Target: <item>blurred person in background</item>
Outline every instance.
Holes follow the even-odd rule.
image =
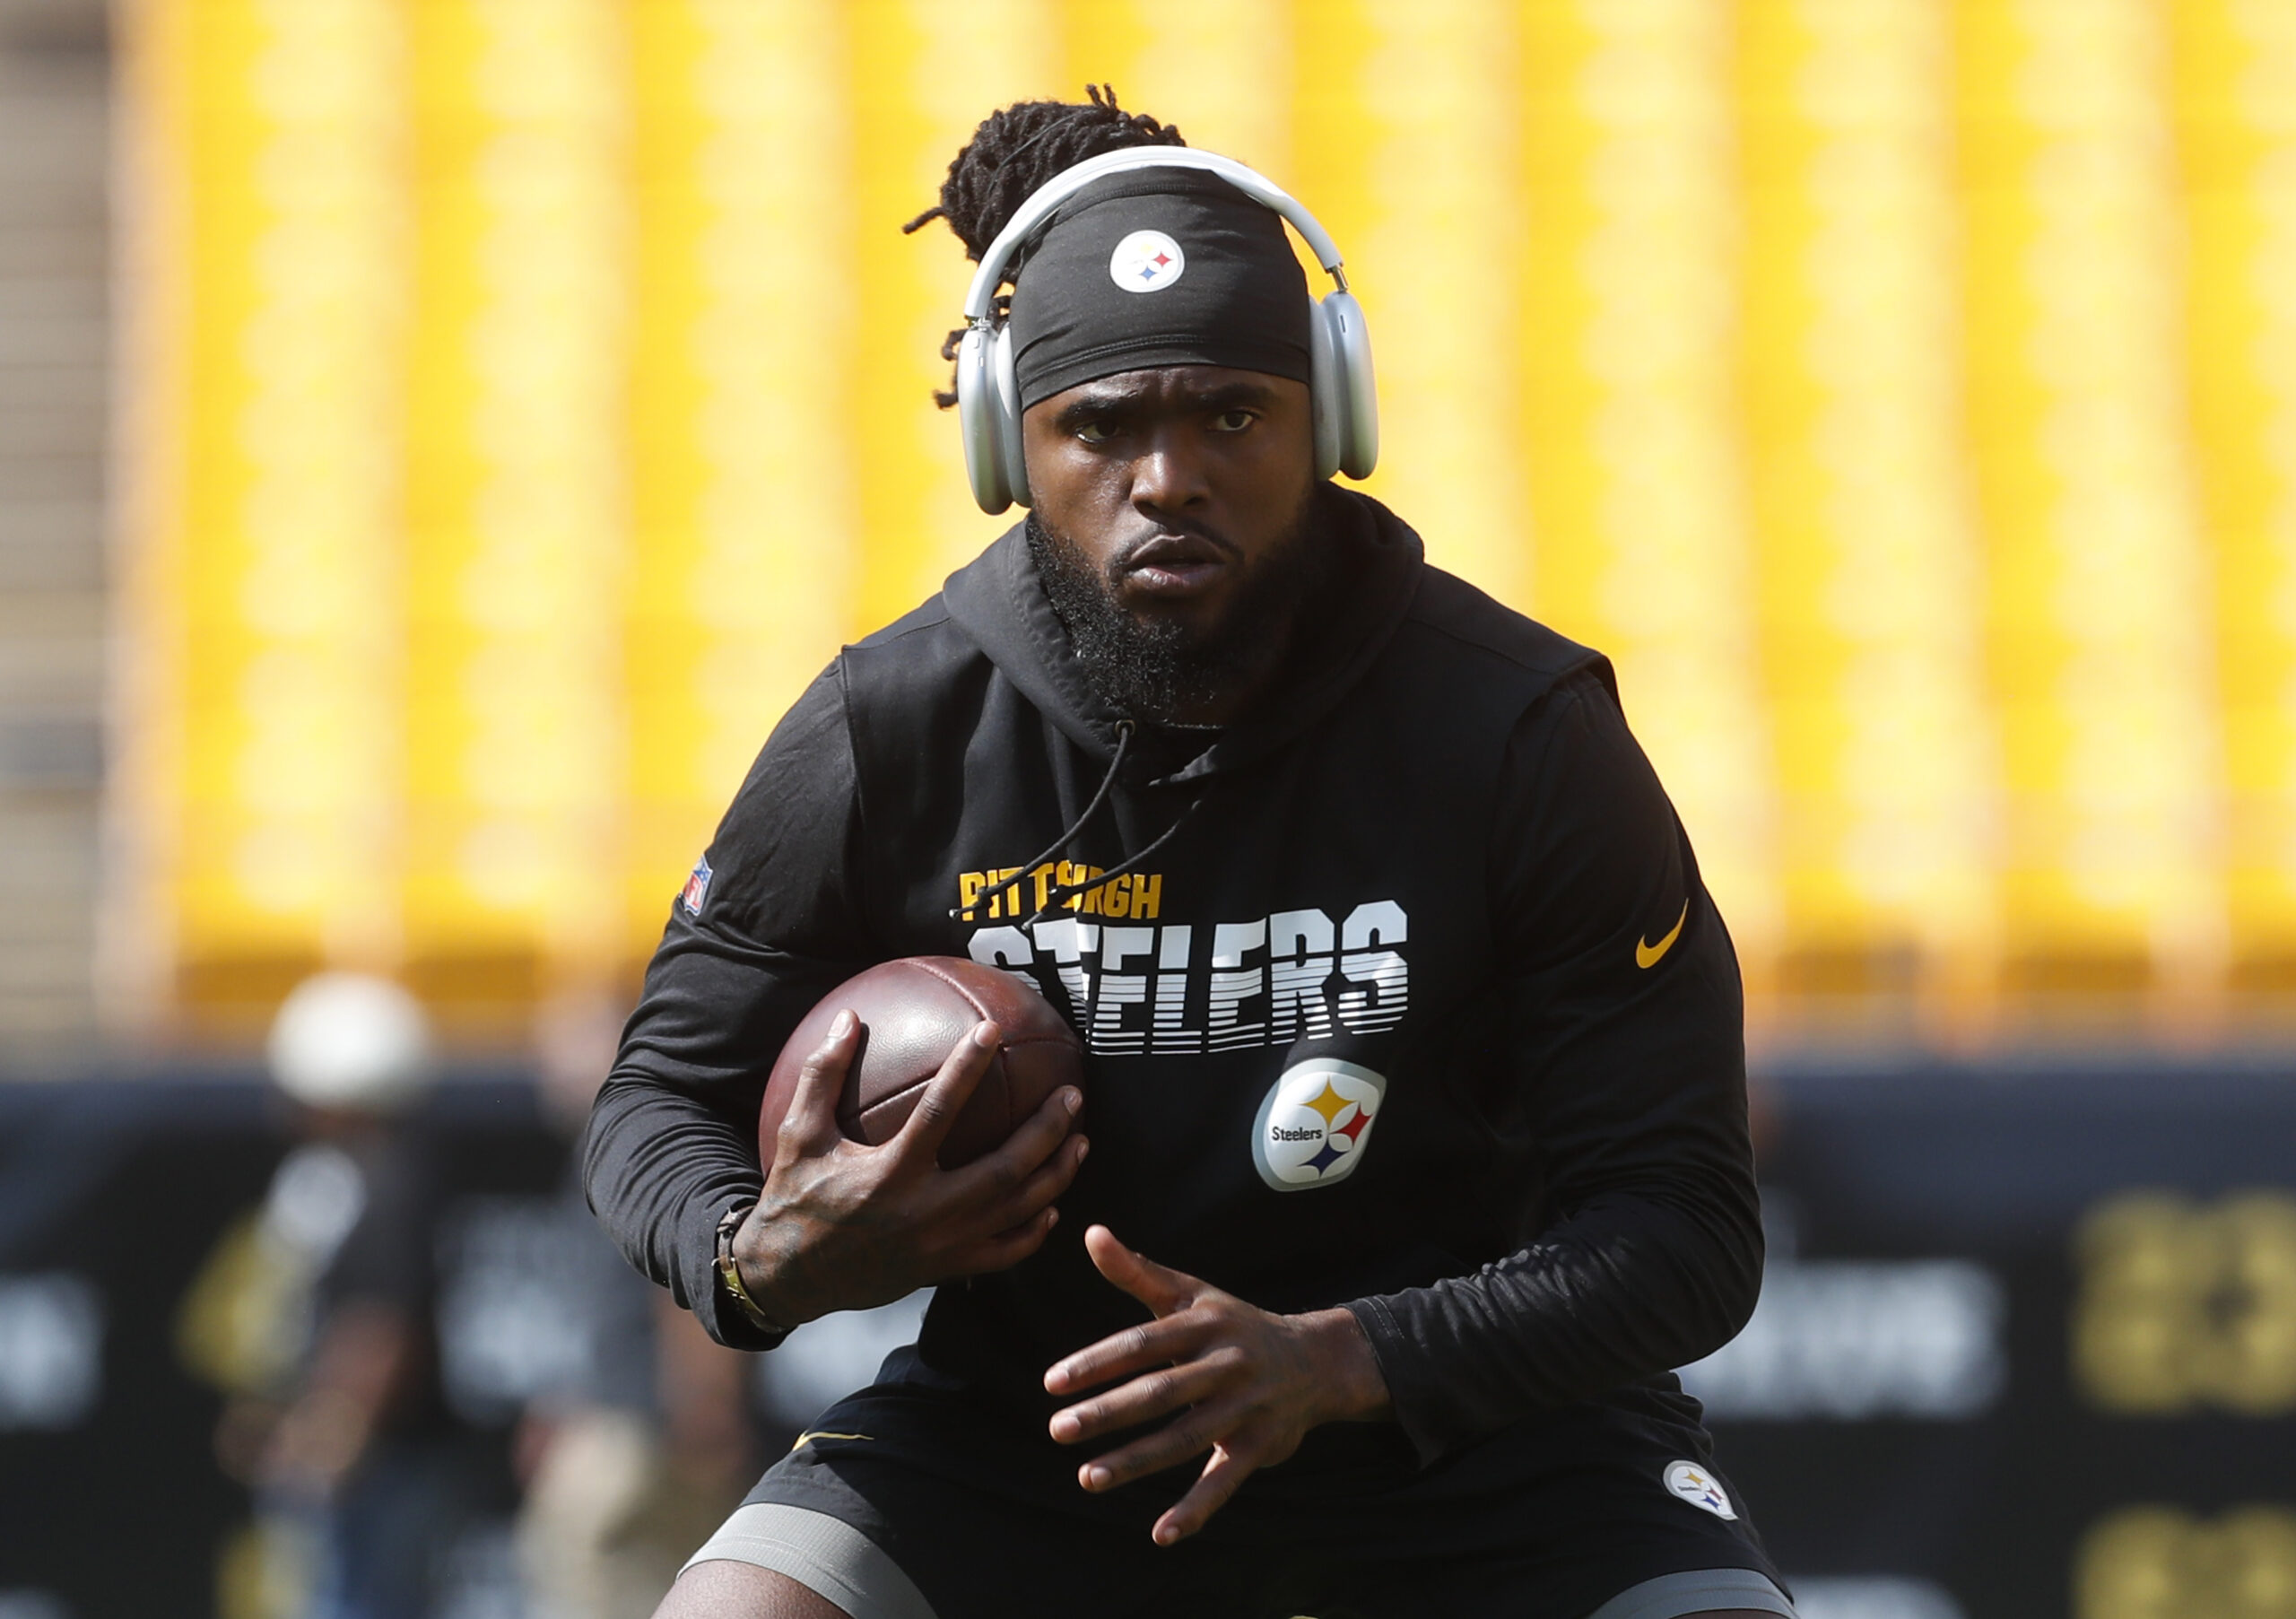
[[[420,1005],[396,984],[361,975],[326,972],[305,981],[288,997],[274,1023],[267,1049],[271,1078],[291,1103],[300,1143],[282,1160],[236,1267],[239,1275],[240,1374],[218,1428],[221,1462],[256,1491],[262,1606],[333,1619],[418,1619],[430,1612],[442,1551],[474,1509],[474,1486],[484,1471],[448,1414],[439,1389],[433,1323],[438,1194],[430,1153],[409,1117],[435,1078],[429,1030]],[[187,1338],[200,1338],[196,1315],[186,1319]]]
[[[579,1142],[593,1099],[616,1054],[622,1009],[605,997],[575,994],[546,1002],[535,1023],[539,1097],[544,1119],[570,1145],[560,1218],[562,1328],[577,1341],[561,1362],[565,1375],[528,1402],[519,1424],[515,1459],[527,1489],[517,1528],[519,1562],[533,1619],[644,1619],[690,1553],[738,1502],[754,1470],[754,1436],[744,1398],[749,1357],[714,1344],[699,1324],[620,1258],[590,1213],[579,1180]]]

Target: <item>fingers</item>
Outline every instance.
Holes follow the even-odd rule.
[[[975,1214],[962,1215],[964,1205],[1008,1182],[1014,1171],[1009,1163],[997,1171],[992,1182],[972,1175],[977,1164],[944,1174],[951,1193],[952,1221],[962,1216],[963,1228],[978,1233],[952,1257],[950,1275],[979,1275],[1010,1267],[1035,1251],[1048,1236],[1059,1216],[1053,1202],[1068,1188],[1087,1153],[1089,1143],[1077,1136],[1016,1187]]]
[[[796,1092],[778,1134],[796,1146],[818,1148],[840,1138],[835,1118],[836,1107],[857,1046],[859,1019],[850,1009],[838,1011],[822,1044],[803,1061]]]
[[[1044,1380],[1048,1393],[1062,1395],[1098,1386],[1115,1379],[1161,1367],[1199,1348],[1214,1329],[1211,1322],[1177,1314],[1118,1332],[1064,1359],[1047,1371]]]
[[[1105,1277],[1148,1306],[1159,1320],[1106,1337],[1056,1364],[1045,1374],[1045,1387],[1059,1396],[1167,1362],[1201,1343],[1205,1328],[1202,1322],[1168,1323],[1166,1319],[1202,1301],[1226,1297],[1196,1278],[1145,1259],[1121,1243],[1106,1226],[1096,1224],[1088,1229],[1084,1238],[1087,1252]]]
[[[961,1196],[972,1195],[983,1185],[1019,1186],[1040,1165],[1058,1162],[1056,1152],[1071,1133],[1082,1103],[1081,1092],[1070,1085],[1057,1089],[996,1148],[953,1171],[952,1188]]]
[[[953,1047],[897,1135],[888,1144],[900,1158],[933,1161],[994,1057],[1002,1037],[996,1023],[984,1020]]]
[[[1209,1398],[1233,1378],[1231,1367],[1207,1358],[1148,1371],[1109,1392],[1057,1413],[1050,1420],[1050,1433],[1057,1441],[1069,1444],[1144,1423]]]
[[[944,1275],[952,1277],[990,1274],[1016,1265],[1039,1249],[1058,1222],[1057,1208],[1048,1207],[1025,1224],[964,1246],[952,1256]]]
[[[1087,1230],[1084,1240],[1087,1252],[1104,1277],[1149,1307],[1152,1312],[1160,1317],[1185,1308],[1205,1292],[1205,1285],[1194,1276],[1155,1264],[1126,1247],[1106,1226],[1096,1224]]]
[[[1151,1533],[1158,1545],[1170,1545],[1196,1532],[1225,1504],[1257,1467],[1257,1462],[1245,1460],[1224,1443],[1215,1446],[1198,1479],[1180,1501],[1161,1516]]]
[[[1237,1444],[1235,1432],[1245,1421],[1242,1407],[1233,1400],[1220,1400],[1198,1405],[1160,1429],[1079,1467],[1078,1482],[1090,1492],[1104,1492],[1178,1465],[1205,1453],[1216,1443]]]
[[[1059,1148],[1014,1191],[994,1205],[978,1223],[978,1228],[987,1232],[999,1232],[1024,1225],[1062,1195],[1073,1181],[1090,1148],[1086,1139],[1079,1136]]]

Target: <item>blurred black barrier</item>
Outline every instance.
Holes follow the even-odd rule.
[[[1807,1619],[2296,1619],[2296,1079],[2279,1073],[1789,1073],[1766,1086],[1771,1264],[1761,1311],[1739,1341],[1684,1375],[1711,1406],[1723,1472],[1796,1581]],[[0,1084],[0,1616],[10,1619],[135,1619],[155,1614],[258,1619],[268,1610],[246,1549],[251,1503],[215,1463],[214,1336],[265,1273],[249,1230],[289,1140],[262,1087],[243,1079]],[[499,1517],[472,1525],[460,1619],[516,1619],[517,1597],[500,1539],[510,1505],[507,1425],[520,1397],[551,1371],[552,1263],[547,1214],[564,1159],[521,1084],[508,1076],[443,1086],[421,1122],[439,1151],[441,1362],[450,1403],[474,1436]]]
[[[1684,1379],[1709,1403],[1721,1469],[1746,1499],[1811,1619],[2292,1619],[2296,1614],[2296,1076],[2279,1072],[1924,1072],[1789,1075],[1770,1081],[1763,1167],[1771,1247],[1762,1305],[1745,1334]]]

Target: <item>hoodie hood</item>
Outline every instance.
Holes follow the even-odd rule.
[[[1302,627],[1283,668],[1261,698],[1196,756],[1165,774],[1142,754],[1138,779],[1130,757],[1123,776],[1131,786],[1190,782],[1239,769],[1282,748],[1331,709],[1368,672],[1412,608],[1424,565],[1423,546],[1417,534],[1381,503],[1357,492],[1326,483],[1318,492],[1314,517],[1319,541],[1343,549],[1331,611]],[[1018,523],[944,584],[944,596],[952,621],[1020,692],[1088,755],[1102,762],[1114,755],[1122,715],[1099,696],[1086,679],[1039,577],[1022,525]]]

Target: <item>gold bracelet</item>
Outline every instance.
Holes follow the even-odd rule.
[[[766,1315],[745,1287],[733,1252],[733,1238],[754,1206],[731,1207],[721,1218],[717,1232],[716,1266],[722,1284],[744,1319],[760,1330],[785,1336],[789,1330]]]

